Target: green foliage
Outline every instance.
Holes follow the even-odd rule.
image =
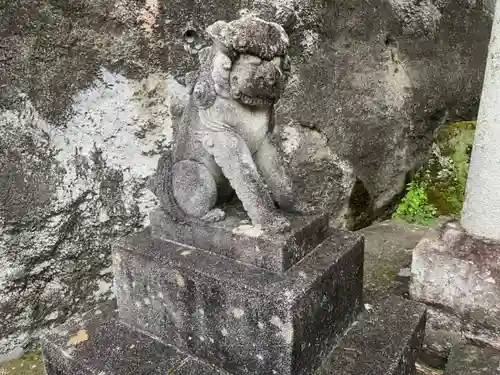
[[[425,186],[414,180],[407,185],[406,194],[399,205],[393,215],[393,217],[399,217],[411,223],[415,223],[425,225],[429,225],[436,219],[438,212],[436,207],[429,203]]]
[[[469,159],[474,139],[475,127],[475,121],[448,124],[442,127],[437,135],[427,162],[416,173],[412,181],[407,187],[407,192],[393,215],[414,223],[427,224],[433,218],[443,215],[459,218],[462,209],[469,165]]]

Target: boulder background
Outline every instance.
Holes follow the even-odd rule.
[[[492,3],[473,0],[238,0],[0,0],[0,265],[0,355],[28,345],[39,330],[58,323],[113,294],[109,254],[113,240],[148,224],[147,215],[158,202],[146,188],[147,180],[154,172],[159,155],[171,140],[171,123],[185,97],[185,74],[196,69],[196,51],[205,44],[204,28],[218,19],[234,19],[244,7],[270,20],[283,4],[295,7],[298,19],[291,31],[293,76],[285,94],[277,107],[277,123],[282,128],[283,150],[295,175],[304,181],[303,197],[330,212],[336,225],[355,229],[367,225],[386,211],[402,191],[408,173],[424,162],[437,128],[447,121],[473,118],[477,111],[491,24]]]

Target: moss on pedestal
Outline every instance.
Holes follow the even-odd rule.
[[[44,366],[41,353],[36,351],[35,353],[31,353],[24,356],[23,357],[0,365],[0,375],[44,375],[45,373]]]

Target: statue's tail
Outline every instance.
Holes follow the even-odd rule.
[[[149,189],[159,198],[161,208],[172,217],[175,221],[182,222],[186,221],[188,217],[184,211],[180,209],[173,195],[172,174],[172,168],[174,164],[171,150],[167,150],[159,159],[156,174],[149,184]]]

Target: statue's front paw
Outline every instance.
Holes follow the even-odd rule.
[[[213,209],[201,218],[202,221],[209,222],[211,223],[221,221],[225,219],[226,215],[226,214],[223,210],[216,208],[214,209]]]

